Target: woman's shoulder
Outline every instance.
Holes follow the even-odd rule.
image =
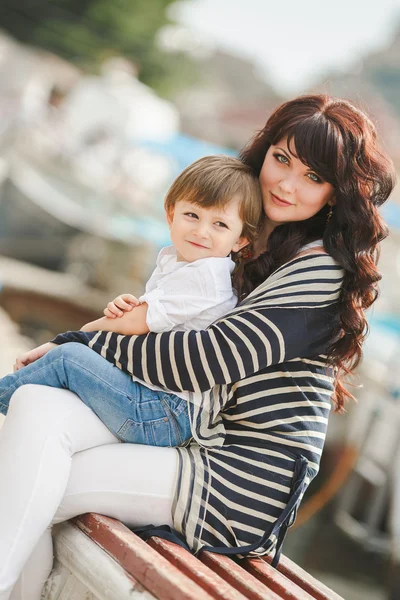
[[[324,250],[313,249],[305,252],[301,252],[295,257],[281,266],[243,300],[240,305],[261,303],[264,305],[289,308],[294,307],[314,307],[322,303],[324,305],[336,302],[339,297],[343,280],[344,272],[341,266]]]
[[[329,274],[336,278],[340,272],[343,276],[343,269],[339,263],[322,247],[314,247],[316,248],[302,250],[293,258],[279,267],[268,279],[282,278],[289,276],[293,277],[297,273],[300,279],[304,276],[307,271],[312,271],[316,272],[321,271],[326,271],[326,277],[329,277]]]

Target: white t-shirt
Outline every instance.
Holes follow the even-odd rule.
[[[300,249],[300,251],[305,251],[303,250],[311,249],[317,247],[323,247],[323,241],[322,239],[318,239],[313,242],[311,242],[307,244]]]
[[[156,262],[156,267],[146,285],[145,293],[138,300],[148,303],[147,324],[151,332],[164,332],[174,330],[202,330],[234,308],[237,303],[237,297],[232,287],[231,274],[234,268],[234,263],[229,257],[223,258],[217,258],[213,257],[201,259],[190,263],[177,260],[177,254],[174,246],[169,246],[161,249]],[[165,391],[164,389],[145,383],[146,387],[159,391]],[[184,392],[175,394],[188,400],[188,394]],[[139,379],[132,378],[143,383]]]

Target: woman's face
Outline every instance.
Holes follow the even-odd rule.
[[[286,139],[282,139],[275,145],[271,145],[266,155],[259,177],[263,196],[263,208],[270,226],[274,227],[285,222],[302,221],[311,217],[327,204],[335,205],[334,190],[332,185],[324,181],[306,165],[290,153]]]

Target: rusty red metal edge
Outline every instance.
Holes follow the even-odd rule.
[[[74,519],[74,523],[123,567],[131,580],[134,588],[141,586],[153,593],[161,600],[345,600],[286,557],[282,556],[277,570],[270,565],[271,557],[243,560],[239,565],[227,557],[203,551],[197,559],[182,548],[160,538],[152,538],[147,544],[121,523],[113,519],[92,513],[88,513]]]
[[[179,546],[161,538],[155,537],[150,539],[148,544],[189,577],[209,593],[217,600],[248,600],[249,596],[244,595],[218,574],[200,561],[186,550]]]
[[[210,594],[181,572],[145,542],[139,538],[120,522],[113,519],[92,513],[89,513],[73,519],[74,524],[93,540],[113,558],[147,590],[154,594],[160,600],[215,600]]]
[[[199,556],[200,561],[209,567],[213,571],[217,573],[229,583],[234,586],[249,600],[281,600],[282,596],[277,594],[262,583],[250,573],[245,570],[238,564],[233,561],[226,556],[214,554],[210,552],[201,552]]]
[[[315,600],[344,600],[344,599],[310,574],[286,556],[282,555],[278,565],[278,570],[283,574],[294,582],[300,587],[312,595]],[[262,559],[269,563],[272,561],[272,557],[267,556]]]
[[[274,591],[286,600],[316,600],[310,594],[268,563],[261,559],[256,558],[254,559],[246,559],[242,562],[242,566],[268,587]]]

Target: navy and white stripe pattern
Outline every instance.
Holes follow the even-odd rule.
[[[164,386],[172,391],[189,390],[193,434],[195,441],[187,448],[178,448],[180,466],[174,506],[174,527],[185,535],[190,547],[196,551],[205,546],[230,547],[256,546],[251,554],[270,552],[279,534],[272,528],[293,495],[298,462],[308,461],[304,479],[304,489],[318,471],[327,426],[333,383],[332,370],[327,366],[325,353],[332,340],[332,326],[336,322],[343,269],[327,254],[309,254],[284,264],[228,315],[201,332],[173,332],[140,336],[125,336],[104,332],[91,333],[69,332],[56,338],[54,342],[79,341],[87,344],[122,369],[149,383]],[[262,538],[265,542],[258,548],[256,542]]]

